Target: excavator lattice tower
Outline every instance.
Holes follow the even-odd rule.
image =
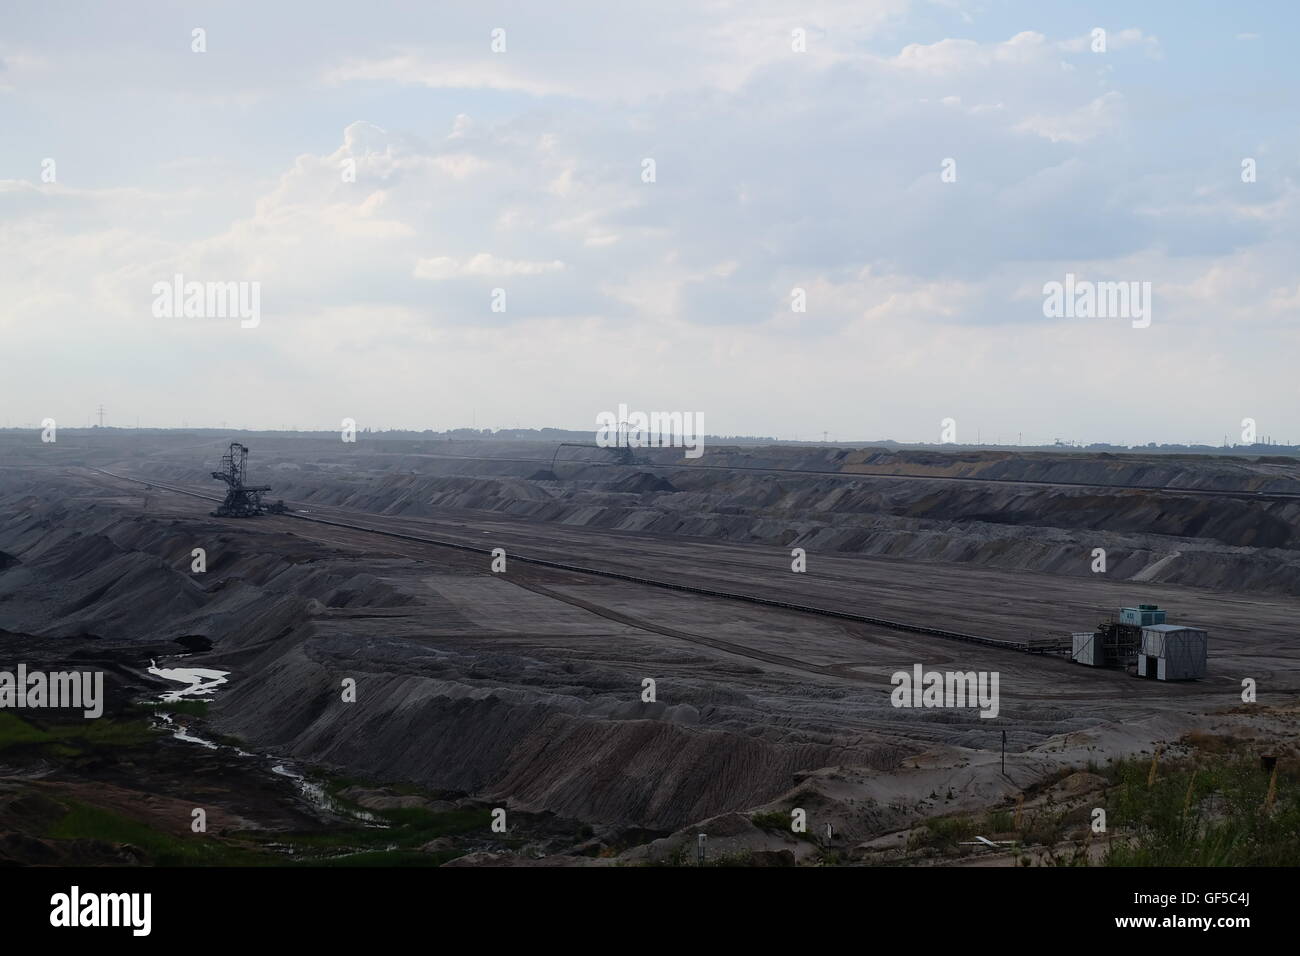
[[[216,517],[253,517],[268,511],[283,511],[283,502],[264,508],[261,499],[262,494],[271,490],[270,486],[250,486],[245,483],[248,448],[237,442],[231,442],[227,455],[221,459],[222,470],[211,472],[213,478],[223,481],[227,486],[226,498],[211,514]]]

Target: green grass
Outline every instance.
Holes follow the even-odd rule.
[[[128,844],[141,850],[150,864],[158,866],[272,865],[369,866],[437,866],[460,855],[457,851],[421,852],[418,847],[438,837],[480,831],[489,833],[490,813],[474,811],[454,811],[444,814],[407,810],[391,811],[409,821],[387,829],[369,828],[290,834],[256,831],[239,834],[233,843],[201,834],[178,836],[104,808],[69,800],[67,813],[49,828],[44,835],[55,840],[91,839],[114,844]],[[291,846],[298,852],[290,858],[271,847],[271,843]]]
[[[975,824],[970,818],[963,816],[929,818],[921,828],[913,832],[909,840],[908,851],[927,848],[942,850],[956,847],[959,842],[970,839],[975,833]]]
[[[373,866],[436,866],[462,855],[454,851],[423,852],[418,848],[438,837],[490,832],[490,812],[462,810],[436,813],[420,809],[403,809],[378,813],[392,824],[386,828],[369,827],[298,833],[251,831],[232,835],[230,839],[218,839],[205,834],[173,835],[111,810],[75,801],[66,801],[68,811],[45,831],[44,836],[57,840],[89,839],[114,844],[128,844],[141,850],[149,864],[159,866],[307,865],[358,867]],[[279,847],[293,847],[295,854],[287,857]],[[500,837],[503,847],[516,842],[506,837]]]
[[[47,732],[40,730],[8,711],[0,711],[0,752],[10,747],[34,744],[44,744],[50,742],[51,738]]]
[[[760,812],[752,814],[750,818],[752,823],[760,829],[771,831],[791,832],[792,818],[789,814],[778,811],[770,811],[768,812]]]
[[[1004,834],[1012,831],[1014,824],[1013,814],[1008,810],[999,810],[988,813],[984,829],[989,834]]]
[[[383,827],[342,825],[332,829],[295,832],[249,831],[217,837],[207,834],[171,833],[106,808],[77,801],[61,800],[66,812],[58,816],[43,835],[54,840],[94,840],[111,844],[126,844],[138,849],[149,864],[164,866],[244,865],[437,866],[462,854],[454,851],[421,852],[420,847],[440,837],[480,836],[504,849],[523,845],[519,835],[492,834],[489,809],[436,812],[419,807],[367,812],[387,824]],[[203,717],[208,707],[207,701],[184,701],[177,705],[156,703],[130,707],[124,715],[87,720],[68,718],[36,721],[0,709],[0,754],[56,758],[72,766],[80,760],[155,742],[159,736],[151,724],[152,714],[161,711]],[[319,776],[315,779],[341,804],[362,810],[340,793],[353,785],[379,786],[369,782]],[[389,791],[429,796],[412,785],[387,785]]]
[[[159,713],[177,714],[200,718],[207,717],[210,704],[210,700],[200,699],[182,699],[172,703],[154,702],[148,705],[150,712]]]
[[[181,837],[155,829],[145,824],[107,809],[69,800],[67,813],[45,833],[46,838],[61,840],[91,839],[114,844],[128,844],[141,850],[152,865],[163,866],[252,865],[279,862],[258,851],[232,845],[203,834]]]
[[[1257,759],[1218,756],[1160,765],[1154,785],[1147,788],[1150,760],[1130,760],[1117,766],[1116,784],[1107,797],[1108,827],[1117,835],[1109,851],[1107,864],[1117,866],[1292,866],[1300,857],[1300,775],[1295,768],[1279,771],[1276,800],[1270,813],[1263,810],[1271,776],[1260,770]]]
[[[464,796],[463,792],[447,790],[428,790],[415,784],[403,781],[387,781],[341,775],[317,775],[317,781],[323,784],[329,794],[342,802],[352,803],[341,795],[343,791],[355,787],[366,789],[379,789],[399,795],[418,796],[425,798],[454,800]]]
[[[356,827],[329,831],[277,833],[258,832],[245,834],[248,839],[261,843],[293,847],[293,862],[302,865],[355,866],[388,866],[437,865],[462,854],[455,852],[421,852],[420,847],[438,838],[476,834],[499,841],[502,849],[515,846],[520,840],[509,835],[492,835],[490,810],[457,810],[434,812],[420,808],[403,808],[386,811],[369,811],[390,825],[386,827]]]
[[[136,847],[150,864],[164,866],[243,865],[435,866],[460,856],[463,851],[422,852],[419,847],[441,837],[479,837],[504,849],[520,847],[526,841],[517,834],[492,834],[489,809],[455,809],[437,812],[422,808],[401,808],[367,812],[385,823],[381,827],[342,824],[334,829],[291,832],[247,831],[217,838],[207,834],[170,833],[116,812],[87,803],[65,800],[66,811],[43,835],[54,840],[93,840]],[[0,710],[0,753],[62,759],[69,764],[108,752],[145,745],[159,737],[150,722],[153,712],[162,711],[202,717],[208,707],[206,701],[186,701],[179,705],[149,704],[129,708],[124,715],[87,720],[34,721]],[[364,809],[340,794],[351,786],[381,786],[371,782],[318,775],[314,777],[338,803],[357,809]],[[390,791],[428,797],[429,793],[409,784],[384,785]]]
[[[43,728],[7,711],[0,711],[0,752],[12,749],[34,748],[54,756],[71,757],[80,755],[84,750],[105,747],[128,747],[142,744],[150,740],[151,730],[146,720],[135,718],[120,719],[104,717],[67,723],[53,723]]]
[[[1205,751],[1196,758],[1165,760],[1158,765],[1155,783],[1148,787],[1152,759],[1145,757],[1113,761],[1097,770],[1107,781],[1106,789],[1080,806],[1047,804],[1024,810],[1018,837],[1022,845],[1047,847],[1048,861],[1056,865],[1086,865],[1090,861],[1080,837],[1062,851],[1060,842],[1090,827],[1094,805],[1106,809],[1109,837],[1090,836],[1092,840],[1107,839],[1106,865],[1191,867],[1292,866],[1300,859],[1300,769],[1293,764],[1279,770],[1274,805],[1264,810],[1271,774],[1261,771],[1257,757]],[[1013,833],[1015,823],[1009,810],[997,808],[980,819],[959,815],[929,819],[912,833],[907,849],[949,851],[978,832],[985,835]]]
[[[759,828],[766,831],[787,834],[797,839],[815,843],[815,836],[807,831],[797,832],[792,829],[792,817],[789,812],[777,811],[753,813],[750,818],[752,823]]]

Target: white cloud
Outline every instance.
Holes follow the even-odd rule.
[[[418,259],[413,273],[418,279],[443,280],[462,277],[488,277],[499,278],[537,275],[564,270],[564,263],[557,260],[546,262],[502,259],[487,253],[481,253],[467,259],[461,260],[449,257]]]
[[[1110,91],[1067,113],[1055,116],[1038,114],[1027,117],[1017,124],[1016,129],[1031,132],[1054,142],[1082,143],[1094,138],[1113,127],[1116,122],[1116,113],[1123,104],[1123,96],[1115,91]]]
[[[1158,351],[1161,371],[1222,364],[1219,394],[1249,389],[1275,407],[1295,398],[1283,368],[1295,345],[1297,172],[1275,130],[1252,129],[1251,154],[1263,157],[1260,182],[1247,186],[1190,114],[1176,140],[1150,131],[1170,92],[1125,84],[1055,33],[1023,30],[989,42],[956,37],[916,43],[900,28],[901,2],[802,8],[784,4],[678,4],[618,16],[598,7],[571,37],[540,7],[509,16],[509,52],[493,58],[485,27],[504,8],[450,13],[441,32],[410,30],[399,49],[363,16],[353,37],[331,35],[284,51],[283,62],[232,80],[227,59],[140,58],[181,91],[174,120],[150,101],[149,136],[176,139],[172,125],[193,118],[180,160],[162,155],[143,187],[87,182],[101,155],[151,156],[137,141],[107,151],[129,119],[107,108],[140,78],[103,76],[115,92],[102,99],[67,49],[41,54],[72,71],[50,79],[99,103],[113,125],[95,131],[88,155],[60,158],[60,182],[0,181],[1,328],[11,353],[34,357],[4,377],[0,398],[30,418],[46,407],[130,403],[198,421],[236,369],[248,392],[224,399],[225,417],[285,425],[352,416],[378,424],[457,425],[477,406],[482,424],[581,424],[615,401],[705,410],[718,430],[921,438],[945,415],[1020,423],[1025,433],[1101,429],[1106,421],[1187,428],[1223,413],[1210,391],[1132,411],[1130,391],[1097,392],[1097,377],[1120,376],[1113,356]],[[1038,289],[1066,273],[1153,281],[1159,297],[1146,337],[1122,324],[1044,322]],[[264,317],[257,331],[150,317],[150,284],[178,272],[197,279],[261,281]],[[1105,64],[1135,62],[1159,43],[1143,30],[1113,31]],[[253,108],[192,102],[195,91],[281,98],[272,125]],[[487,292],[509,280],[510,312],[490,313]],[[131,74],[135,37],[109,47]],[[808,28],[809,53],[789,51],[792,27]],[[808,312],[790,311],[793,286],[808,291]],[[25,66],[0,77],[25,89],[33,75]],[[658,161],[657,182],[640,181],[644,156]],[[957,182],[940,181],[943,158],[956,158]],[[198,68],[214,74],[191,86],[185,78]],[[210,126],[234,113],[232,132]]]

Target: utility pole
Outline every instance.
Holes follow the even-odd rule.
[[[99,427],[104,428],[104,408],[102,402],[98,407]]]

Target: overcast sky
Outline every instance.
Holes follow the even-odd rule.
[[[942,418],[955,419],[958,441],[1240,442],[1243,417],[1277,440],[1300,440],[1300,123],[1293,7],[1269,2],[1044,3],[1039,0],[827,0],[820,2],[488,3],[52,3],[9,0],[0,32],[0,424],[87,424],[101,402],[111,425],[338,426],[344,416],[375,427],[593,427],[602,410],[696,411],[710,433],[937,442]],[[1150,327],[1123,318],[1045,318],[1043,286],[1070,273],[1086,280],[1151,282]],[[260,323],[245,329],[238,318],[156,316],[154,284],[180,274],[188,281],[260,283]],[[792,311],[794,288],[806,290],[806,312]],[[493,289],[505,289],[505,312],[492,312]],[[1106,29],[1106,52],[1093,51],[1095,27]],[[1243,182],[1243,159],[1255,160],[1256,182]]]

